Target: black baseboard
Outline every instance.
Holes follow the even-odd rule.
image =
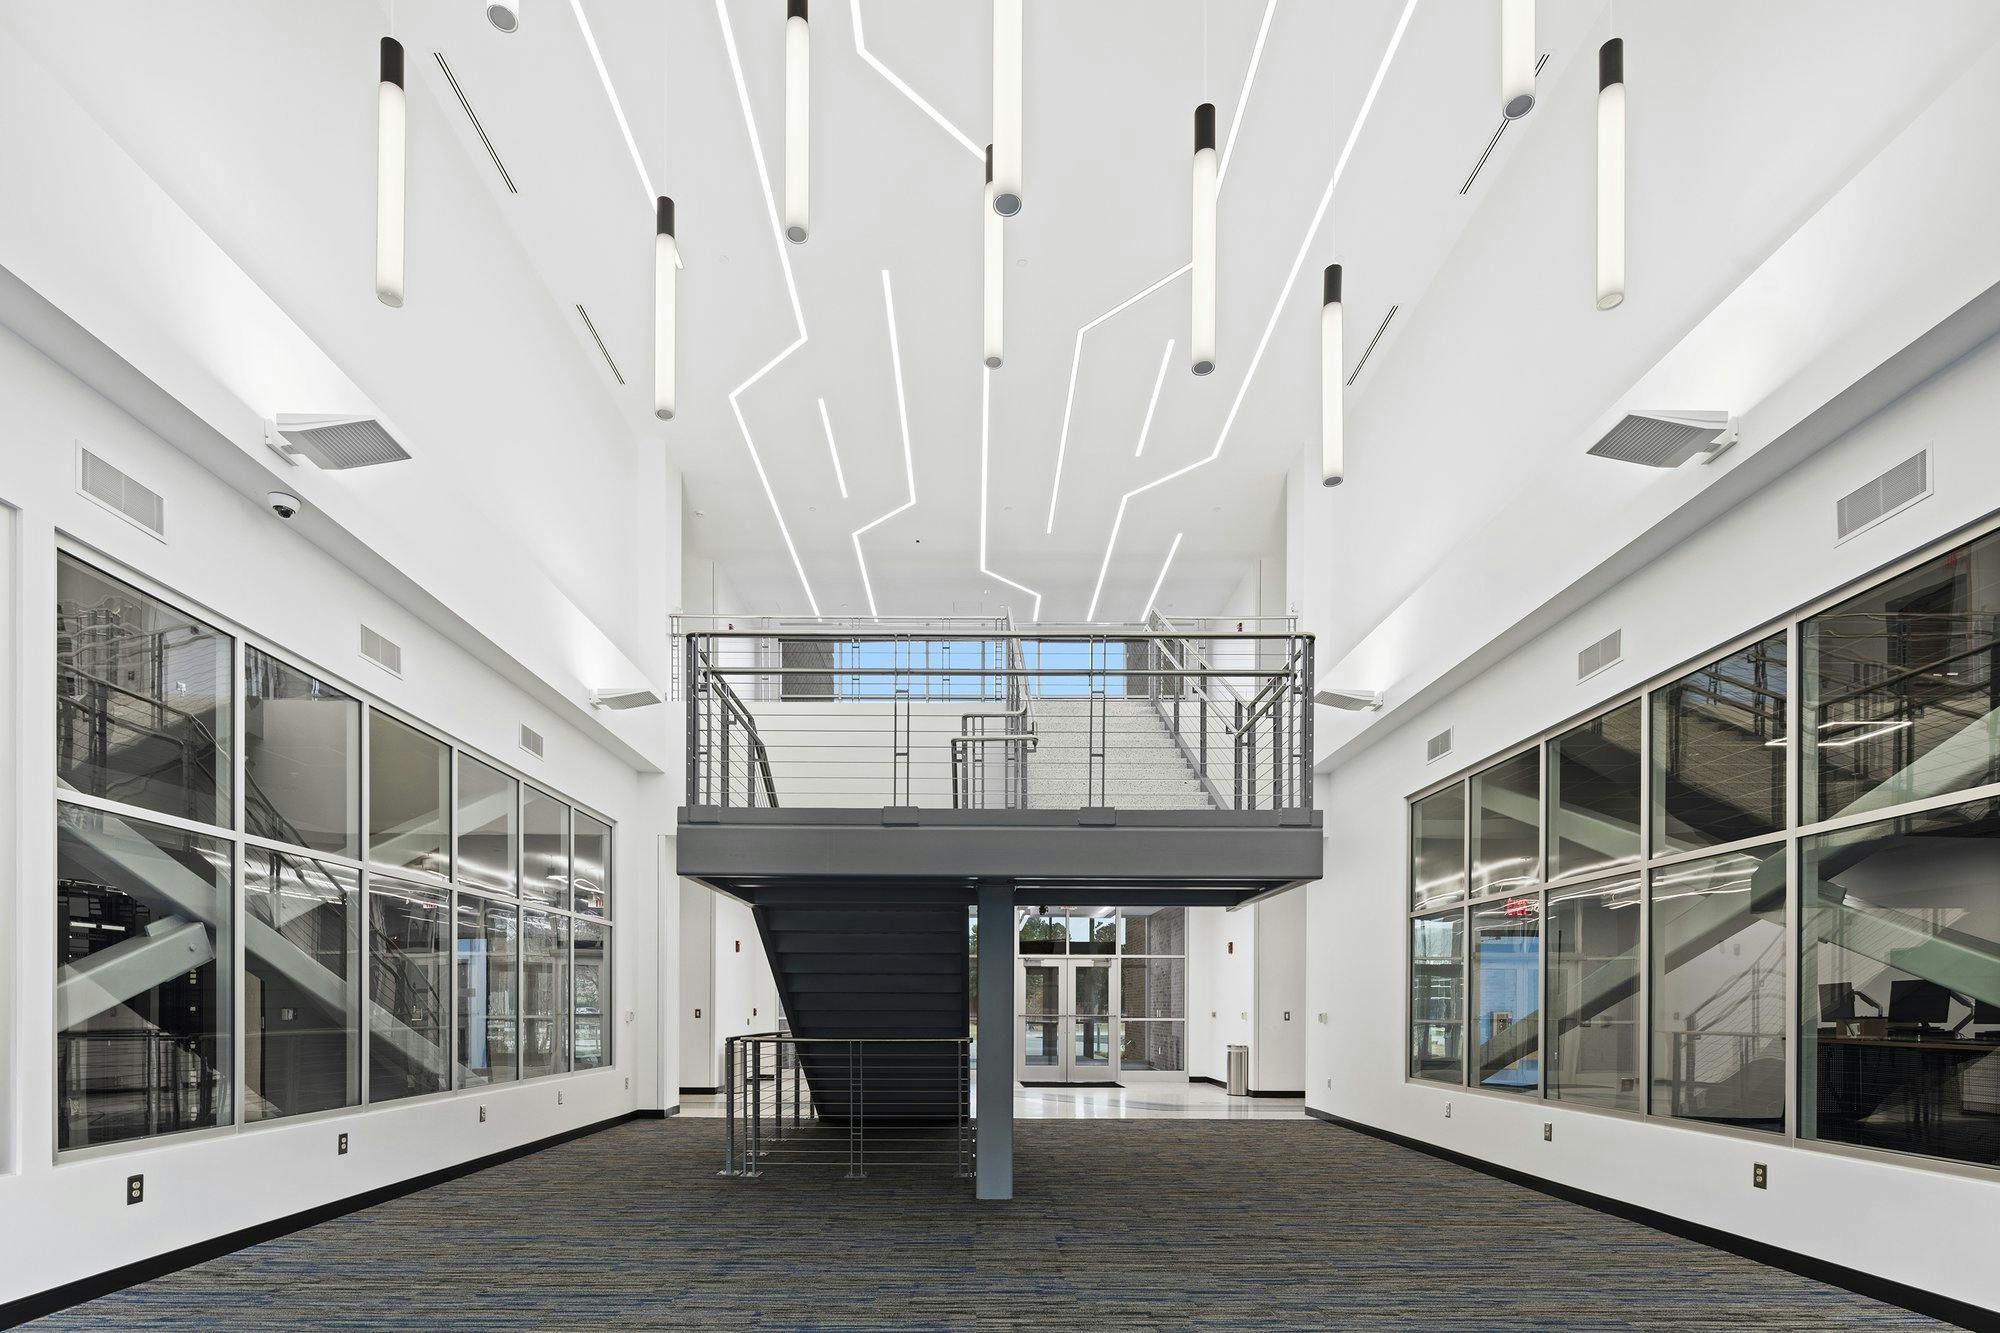
[[[718,1095],[721,1090],[717,1087],[683,1087],[679,1090],[682,1096],[691,1095],[700,1095],[709,1096]]]
[[[631,1118],[638,1119],[662,1119],[679,1115],[681,1108],[678,1103],[673,1106],[665,1108],[640,1109],[631,1113]]]
[[[608,1129],[641,1116],[660,1115],[664,1112],[630,1112],[328,1203],[164,1253],[0,1305],[0,1328],[8,1328],[185,1268],[440,1184]]]
[[[1305,1113],[1324,1122],[1441,1159],[1532,1190],[1864,1296],[1970,1329],[2000,1330],[2000,1312],[1781,1247],[1490,1162],[1477,1157],[1309,1107]]]
[[[1189,1083],[1202,1083],[1221,1088],[1227,1088],[1224,1080],[1208,1076],[1201,1076],[1189,1075]]]
[[[1304,1095],[1303,1090],[1295,1091],[1269,1090],[1252,1090],[1244,1094],[1251,1097],[1288,1098],[1302,1099]],[[1223,1080],[1207,1076],[1190,1075],[1188,1081],[1192,1083],[1202,1083],[1225,1089],[1227,1085]]]

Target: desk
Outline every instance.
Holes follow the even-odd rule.
[[[1905,1098],[1906,1119],[1912,1147],[1920,1152],[1934,1147],[1946,1096],[1962,1066],[2000,1051],[2000,1041],[1985,1039],[1838,1036],[1824,1031],[1812,1035],[1818,1046],[1818,1115],[1824,1120],[1858,1122],[1869,1118],[1899,1094]]]

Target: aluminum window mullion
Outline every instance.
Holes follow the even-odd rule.
[[[1786,1079],[1784,1136],[1787,1143],[1797,1145],[1800,1135],[1803,1015],[1799,991],[1802,920],[1800,867],[1801,839],[1799,820],[1802,810],[1805,750],[1804,737],[1803,665],[1800,652],[1804,637],[1802,618],[1787,626],[1786,694],[1787,734],[1791,742],[1786,771],[1785,848],[1786,899],[1785,918],[1785,1017],[1783,1026]]]
[[[243,638],[238,634],[231,639],[230,756],[225,770],[230,774],[232,884],[230,896],[231,976],[217,980],[228,984],[232,1011],[229,1056],[232,1073],[231,1123],[240,1131],[247,1118],[247,1083],[245,1053],[247,1046],[247,1015],[246,1008],[247,974],[245,905],[246,853],[242,835],[245,828],[246,747],[245,743],[247,650]]]

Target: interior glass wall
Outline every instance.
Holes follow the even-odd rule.
[[[458,759],[457,836],[456,877],[461,884],[482,891],[512,895],[516,888],[516,827],[519,784],[493,767],[462,753]]]
[[[1471,1011],[1475,1020],[1473,1059],[1476,1085],[1494,1090],[1533,1093],[1539,1082],[1540,961],[1539,897],[1525,894],[1483,904],[1471,911],[1470,938]]]
[[[603,1067],[612,1064],[611,983],[610,929],[601,923],[581,919],[574,921],[574,957],[572,1007],[573,1025],[573,1068],[580,1070]]]
[[[361,701],[258,649],[247,647],[244,713],[245,827],[250,834],[310,850],[352,859],[360,856]]]
[[[369,712],[369,849],[372,862],[391,869],[420,871],[442,877],[450,875],[450,769],[447,745],[380,711]]]
[[[1528,751],[1503,761],[1475,775],[1471,781],[1472,820],[1471,831],[1471,886],[1474,894],[1508,891],[1540,881],[1540,772],[1538,752]]]
[[[1702,850],[1779,832],[1785,826],[1788,747],[1787,636],[1781,631],[1664,686],[1652,694],[1652,841],[1655,854]]]
[[[524,899],[566,910],[570,908],[570,808],[566,803],[529,785],[522,790],[522,895]]]
[[[1466,793],[1464,783],[1455,784],[1413,803],[1411,816],[1412,862],[1412,906],[1446,905],[1464,898],[1466,890]]]
[[[523,979],[521,1033],[521,1070],[525,1079],[564,1071],[569,1068],[569,1006],[571,1001],[569,935],[569,918],[531,909],[523,911],[521,936]]]
[[[475,1087],[518,1077],[516,1027],[518,917],[514,906],[463,895],[457,906],[456,994],[458,1015],[458,1087]]]
[[[1641,1105],[1641,1032],[1640,985],[1641,879],[1632,875],[1607,883],[1549,891],[1547,902],[1547,1024],[1550,1047],[1545,1089],[1551,1099],[1629,1111]]]
[[[1411,1077],[1460,1085],[1465,1079],[1463,1043],[1465,1003],[1465,917],[1462,910],[1441,915],[1414,918],[1411,923],[1412,976],[1409,1070]]]
[[[244,1115],[247,1120],[268,1119],[359,1104],[361,1100],[361,972],[359,872],[329,861],[249,845],[244,852],[245,971],[244,984]]]
[[[1019,948],[1022,956],[1114,958],[1112,965],[1077,971],[1074,1010],[1078,1065],[1101,1065],[1109,1063],[1114,989],[1116,1000],[1115,1036],[1120,1070],[1127,1073],[1182,1072],[1186,1070],[1186,908],[1027,907],[1017,910]],[[1026,967],[1021,1038],[1024,1064],[1031,1068],[1056,1066],[1062,1062],[1062,978],[1055,968]]]
[[[447,893],[372,875],[370,884],[369,971],[370,982],[369,1101],[381,1102],[445,1091],[451,1086],[453,932]]]
[[[1599,873],[1639,859],[1640,851],[1641,761],[1640,747],[1641,701],[1636,699],[1561,734],[1549,743],[1550,874],[1565,877]]]

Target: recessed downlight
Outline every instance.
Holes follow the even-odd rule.
[[[521,0],[489,0],[485,7],[486,16],[490,24],[500,32],[511,34],[519,29]]]

